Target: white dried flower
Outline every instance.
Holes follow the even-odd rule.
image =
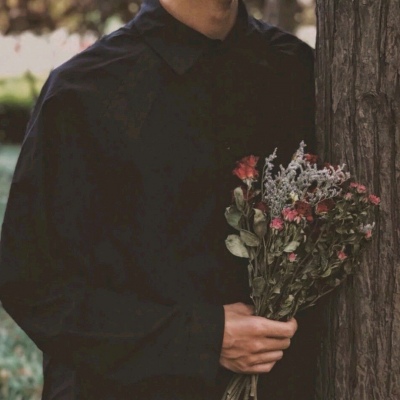
[[[304,159],[304,149],[307,145],[302,141],[286,169],[280,164],[280,170],[274,178],[271,172],[274,166],[272,162],[276,157],[277,148],[268,158],[267,156],[263,174],[263,200],[270,206],[271,216],[279,216],[281,212],[287,203],[304,199],[307,194],[309,204],[313,206],[323,199],[327,199],[335,197],[341,193],[340,184],[349,179],[351,174],[344,171],[345,164],[337,167],[325,167],[319,170],[317,165],[309,162]],[[316,187],[312,193],[308,192],[311,186]]]

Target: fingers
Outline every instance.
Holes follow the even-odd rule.
[[[253,315],[254,311],[254,307],[241,303],[224,305],[225,313],[225,324],[223,341],[221,351],[220,362],[222,366],[232,371],[242,373],[266,373],[270,371],[277,361],[281,359],[283,355],[283,350],[287,349],[290,345],[290,340],[294,335],[297,329],[297,323],[295,319],[286,322],[276,321]]]
[[[250,329],[253,329],[255,335],[273,338],[292,338],[297,330],[297,323],[294,318],[287,322],[283,322],[277,321],[272,320],[261,317],[253,317],[251,323],[252,325]]]
[[[269,351],[271,352],[266,352],[262,353],[249,357],[247,364],[250,368],[262,364],[266,364],[279,361],[283,356],[283,351]]]
[[[270,362],[272,363],[268,363],[255,365],[249,368],[246,372],[242,372],[242,373],[249,374],[258,374],[269,373],[272,369],[276,362]]]
[[[269,338],[263,338],[253,342],[251,348],[252,353],[255,354],[263,353],[271,351],[276,351],[285,350],[289,348],[292,341],[288,338],[283,339]]]
[[[268,373],[276,363],[278,361],[282,358],[282,354],[278,352],[275,354],[269,354],[269,355],[250,362],[250,360],[242,359],[238,359],[233,362],[231,360],[221,359],[220,361],[221,365],[230,370],[237,373],[249,374],[262,373]]]

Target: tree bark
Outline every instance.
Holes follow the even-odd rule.
[[[316,71],[317,77],[317,124],[320,149],[325,158],[335,163],[344,162],[359,181],[368,185],[370,190],[381,197],[380,211],[373,241],[366,253],[359,272],[332,296],[325,311],[325,331],[322,336],[319,375],[317,379],[316,400],[400,400],[400,156],[400,0],[317,0],[317,26],[318,30]]]

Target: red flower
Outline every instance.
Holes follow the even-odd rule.
[[[338,251],[337,254],[338,258],[343,261],[343,259],[344,261],[347,257],[346,253],[342,251]]]
[[[368,198],[371,203],[375,205],[379,205],[379,204],[381,200],[379,197],[372,194],[370,194]]]
[[[372,230],[368,230],[367,232],[366,230],[365,237],[366,239],[370,239],[372,236]]]
[[[273,229],[275,229],[279,231],[283,229],[284,225],[284,224],[283,220],[277,217],[271,221],[270,226]]]
[[[298,212],[295,210],[290,208],[290,207],[286,207],[282,210],[282,214],[285,220],[291,222],[295,220],[297,221],[295,222],[299,222],[297,217],[299,216]]]
[[[247,178],[246,170],[246,166],[241,164],[240,164],[233,170],[233,174],[237,176],[239,179],[243,180]]]
[[[360,184],[359,184],[357,188],[357,192],[360,193],[366,193],[367,190],[365,186]]]
[[[245,157],[240,161],[246,164],[251,167],[255,167],[257,165],[259,158],[259,157],[252,155]]]
[[[291,252],[288,256],[288,258],[290,262],[294,262],[296,260],[297,256],[297,254],[296,254],[292,252],[292,254]]]
[[[353,194],[349,192],[345,194],[344,197],[346,200],[351,200],[353,198]]]
[[[294,203],[294,207],[295,209],[299,215],[304,217],[307,221],[312,222],[313,220],[312,213],[312,209],[310,204],[306,202],[298,200]]]
[[[316,213],[320,214],[325,213],[329,211],[334,208],[335,204],[335,202],[331,199],[325,199],[321,201],[316,205]]]
[[[241,159],[241,160],[236,163],[237,165],[235,169],[233,170],[233,174],[237,176],[239,179],[244,180],[249,179],[247,180],[252,180],[258,177],[259,173],[258,172],[254,167],[255,167],[258,161],[259,157],[256,157],[252,155],[251,155]]]
[[[305,160],[311,163],[312,164],[316,164],[318,160],[318,156],[313,154],[306,153],[305,155],[304,153],[304,160]]]
[[[351,184],[350,182],[350,187],[356,189],[357,192],[360,193],[365,193],[367,189],[366,188],[364,185],[354,182],[352,182]]]

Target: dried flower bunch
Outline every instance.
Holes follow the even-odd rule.
[[[233,191],[234,203],[226,209],[225,216],[229,224],[240,233],[227,236],[226,245],[231,254],[249,259],[248,269],[252,300],[255,307],[255,315],[277,320],[289,320],[299,311],[314,305],[316,301],[342,283],[348,274],[352,274],[360,263],[362,250],[370,239],[375,225],[374,214],[380,202],[379,197],[368,193],[364,185],[350,181],[350,174],[344,171],[346,165],[334,166],[328,163],[318,164],[318,156],[304,153],[305,143],[301,142],[292,160],[285,169],[282,165],[276,176],[272,177],[273,161],[276,157],[276,151],[266,158],[262,173],[261,184],[257,188],[259,173],[256,168],[258,157],[248,156],[239,161],[233,172],[244,183]],[[236,375],[228,386],[223,398],[233,400],[257,398],[257,375]]]

